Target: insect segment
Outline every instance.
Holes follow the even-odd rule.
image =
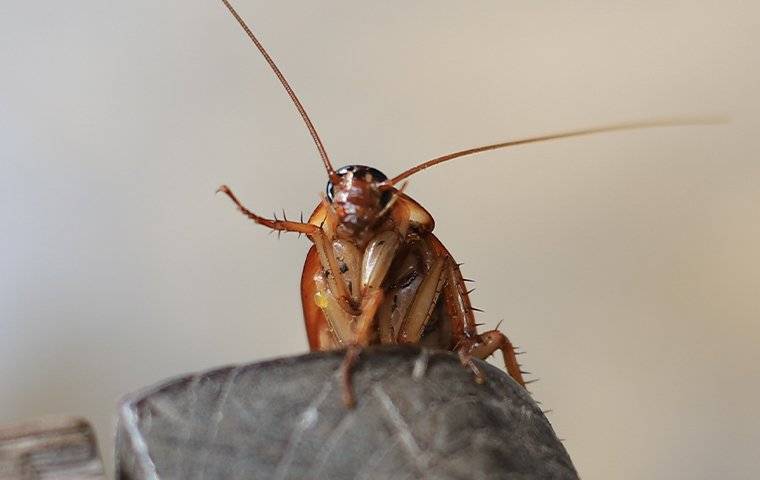
[[[309,346],[312,351],[348,348],[343,364],[345,403],[350,406],[355,403],[349,373],[362,347],[374,344],[415,344],[458,352],[463,365],[472,370],[479,382],[483,377],[472,358],[485,359],[497,351],[501,351],[508,374],[522,386],[526,384],[512,343],[498,328],[479,334],[468,291],[458,265],[451,254],[433,233],[435,223],[432,216],[419,204],[404,193],[405,184],[396,187],[414,173],[443,162],[471,154],[517,145],[602,132],[655,126],[714,123],[710,120],[664,120],[622,124],[572,131],[505,142],[454,152],[422,163],[390,179],[376,168],[360,165],[352,165],[335,170],[311,120],[284,76],[251,30],[227,0],[222,0],[265,59],[290,97],[310,132],[328,175],[327,191],[307,222],[263,217],[246,208],[225,184],[218,191],[226,194],[246,216],[255,222],[273,230],[304,234],[314,243],[306,257],[301,280],[301,295]]]

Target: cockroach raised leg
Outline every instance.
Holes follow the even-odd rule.
[[[276,219],[269,219],[258,215],[251,211],[242,204],[228,186],[222,185],[216,190],[229,197],[243,214],[257,223],[278,232],[285,231],[308,235],[314,242],[320,255],[332,273],[332,277],[329,282],[331,287],[336,291],[341,307],[350,313],[357,314],[351,307],[350,294],[340,276],[338,265],[334,252],[320,227],[309,223],[298,222]]]
[[[316,235],[320,230],[318,226],[306,223],[295,222],[286,220],[270,219],[257,215],[245,207],[237,198],[228,186],[222,185],[217,189],[217,193],[221,192],[228,196],[235,204],[241,212],[256,223],[277,231],[283,231],[296,232],[308,235]]]

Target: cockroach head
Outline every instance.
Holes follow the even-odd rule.
[[[326,193],[339,219],[340,224],[347,234],[354,234],[374,224],[391,198],[394,188],[387,183],[387,176],[375,168],[361,165],[350,165],[338,169],[335,176],[327,183]]]

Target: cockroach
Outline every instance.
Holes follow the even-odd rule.
[[[262,55],[298,110],[315,144],[328,176],[327,189],[307,222],[263,217],[246,208],[226,184],[219,187],[249,219],[273,231],[302,233],[313,242],[305,261],[301,281],[301,297],[309,345],[312,352],[347,348],[343,363],[344,401],[350,408],[355,402],[349,375],[362,348],[377,344],[413,344],[457,352],[463,365],[473,371],[476,381],[482,381],[483,376],[473,359],[486,359],[497,351],[501,352],[507,372],[519,385],[526,386],[513,344],[498,328],[479,333],[464,277],[453,256],[433,233],[435,222],[430,213],[404,192],[407,178],[420,171],[450,160],[487,151],[519,145],[604,132],[659,126],[715,123],[705,119],[663,120],[625,123],[563,132],[497,143],[459,151],[428,160],[391,178],[371,166],[352,165],[334,169],[318,133],[302,104],[278,67],[255,35],[228,0],[221,0]]]

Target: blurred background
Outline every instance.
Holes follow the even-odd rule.
[[[760,477],[757,455],[760,442],[760,208],[760,119],[759,8],[750,2],[589,2],[445,1],[365,3],[342,1],[304,2],[239,0],[235,3],[282,68],[313,118],[336,165],[366,163],[392,175],[426,159],[463,148],[561,130],[671,115],[727,115],[731,124],[615,133],[519,147],[461,159],[412,177],[407,191],[435,216],[438,235],[478,286],[472,297],[489,329],[504,318],[503,329],[525,351],[524,366],[541,380],[532,387],[584,479],[747,479]],[[294,235],[272,236],[240,215],[226,198],[213,195],[217,185],[227,182],[247,205],[261,213],[312,211],[327,177],[297,113],[263,61],[220,2],[213,1],[2,2],[0,10],[0,424],[57,412],[84,415],[95,423],[107,462],[111,463],[116,401],[124,394],[170,376],[227,364],[306,352],[298,285],[308,241]]]

